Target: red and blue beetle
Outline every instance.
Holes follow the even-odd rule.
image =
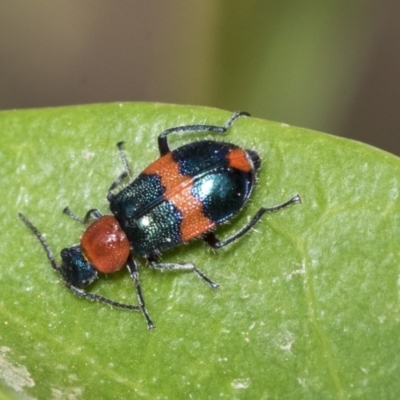
[[[113,193],[131,173],[123,148],[123,142],[117,143],[125,170],[110,186],[107,195],[112,215],[103,215],[96,209],[89,210],[84,218],[79,218],[66,207],[63,212],[85,224],[93,220],[81,237],[80,244],[61,250],[61,265],[57,264],[50,248],[43,236],[31,222],[20,212],[19,217],[33,232],[42,245],[53,268],[60,273],[66,286],[79,296],[91,300],[96,300],[121,309],[142,311],[149,329],[155,328],[147,312],[141,289],[137,263],[132,253],[142,256],[152,268],[163,270],[191,270],[215,289],[219,286],[191,263],[160,263],[160,254],[178,245],[200,237],[213,248],[217,249],[225,246],[241,237],[257,223],[264,213],[279,210],[300,201],[300,196],[296,195],[285,203],[270,207],[262,207],[247,224],[225,240],[219,240],[213,230],[236,215],[243,207],[251,194],[261,162],[259,155],[253,150],[244,150],[234,144],[209,140],[195,141],[171,151],[167,139],[169,134],[181,132],[210,132],[222,134],[241,116],[250,114],[243,112],[238,112],[231,116],[224,126],[202,125],[189,125],[170,128],[161,133],[158,138],[160,157],[146,168],[135,180],[118,192]],[[138,300],[138,305],[123,304],[94,293],[87,292],[83,289],[98,278],[98,273],[111,273],[121,269],[125,264],[133,280]]]

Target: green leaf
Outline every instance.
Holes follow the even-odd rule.
[[[400,253],[397,242],[400,235],[400,205],[399,201],[400,161],[395,156],[359,143],[281,124],[248,118],[239,119],[223,139],[260,152],[263,163],[252,199],[239,216],[217,231],[220,238],[226,237],[241,227],[260,207],[278,204],[300,192],[303,202],[276,213],[267,215],[247,236],[219,251],[210,251],[200,240],[163,255],[166,262],[193,262],[222,286],[214,292],[192,273],[163,273],[151,270],[140,260],[142,287],[149,312],[158,328],[149,332],[140,313],[120,311],[75,297],[62,285],[60,277],[52,270],[38,241],[18,218],[20,210],[43,232],[55,253],[77,242],[83,227],[60,212],[67,205],[80,216],[93,206],[107,213],[106,190],[123,168],[115,144],[123,139],[133,171],[138,173],[158,157],[156,137],[165,128],[185,124],[202,123],[223,125],[230,116],[229,112],[198,107],[138,103],[134,104],[112,104],[0,112],[1,218],[3,230],[0,245],[0,398],[147,398],[151,399],[262,398],[396,398],[400,391],[399,374],[400,357],[399,320]],[[133,304],[136,300],[132,283],[125,270],[94,283],[92,290],[116,300]],[[171,137],[171,147],[213,135],[195,134]]]

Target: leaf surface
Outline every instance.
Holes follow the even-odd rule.
[[[80,216],[94,206],[107,214],[106,192],[111,183],[123,170],[115,144],[123,139],[132,170],[137,174],[158,157],[156,136],[171,126],[202,123],[223,125],[231,113],[208,108],[142,103],[124,103],[0,112],[1,218],[3,230],[0,246],[0,398],[147,398],[151,399],[222,398],[396,398],[400,390],[399,296],[400,256],[397,243],[400,236],[399,203],[400,162],[397,157],[366,145],[328,135],[252,118],[240,118],[224,137],[200,133],[170,136],[172,148],[205,137],[232,142],[259,152],[263,162],[252,199],[238,217],[217,231],[219,238],[227,237],[245,224],[261,206],[277,205],[299,192],[304,202],[265,216],[257,226],[240,240],[218,251],[211,251],[199,240],[162,255],[165,262],[192,262],[222,286],[214,292],[192,273],[163,273],[151,270],[139,258],[142,287],[149,312],[158,328],[149,332],[141,315],[117,310],[77,298],[62,285],[60,277],[51,269],[38,242],[16,216],[22,211],[46,237],[57,258],[61,249],[78,242],[83,227],[60,212],[67,205]],[[95,282],[91,290],[121,302],[136,303],[134,288],[125,270]]]

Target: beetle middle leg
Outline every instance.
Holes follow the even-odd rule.
[[[167,135],[172,133],[185,132],[204,132],[225,133],[234,122],[241,116],[250,116],[250,114],[242,111],[234,113],[228,120],[224,126],[206,125],[186,125],[169,128],[161,133],[158,138],[158,144],[161,157],[162,156],[169,153],[170,150],[167,139]]]
[[[281,204],[275,206],[269,207],[262,207],[254,216],[251,221],[244,226],[232,236],[222,241],[217,238],[213,232],[206,233],[203,237],[203,239],[207,244],[216,249],[221,248],[229,244],[243,236],[246,233],[257,223],[266,212],[271,212],[278,211],[292,204],[297,203],[302,201],[300,197],[297,193],[297,195],[285,202]]]
[[[153,257],[146,258],[147,259],[151,268],[159,270],[175,270],[188,271],[192,271],[208,284],[211,288],[215,289],[219,287],[217,283],[213,281],[209,278],[192,263],[161,263],[157,262],[157,258]]]

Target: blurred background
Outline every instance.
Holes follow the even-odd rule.
[[[230,110],[248,110],[255,116],[348,137],[368,143],[400,155],[399,133],[400,129],[400,2],[396,0],[354,0],[350,1],[292,0],[249,0],[238,2],[223,0],[206,1],[150,0],[68,0],[61,1],[37,0],[30,2],[2,2],[0,6],[0,109],[55,106],[87,103],[121,101],[151,101],[209,106]]]

